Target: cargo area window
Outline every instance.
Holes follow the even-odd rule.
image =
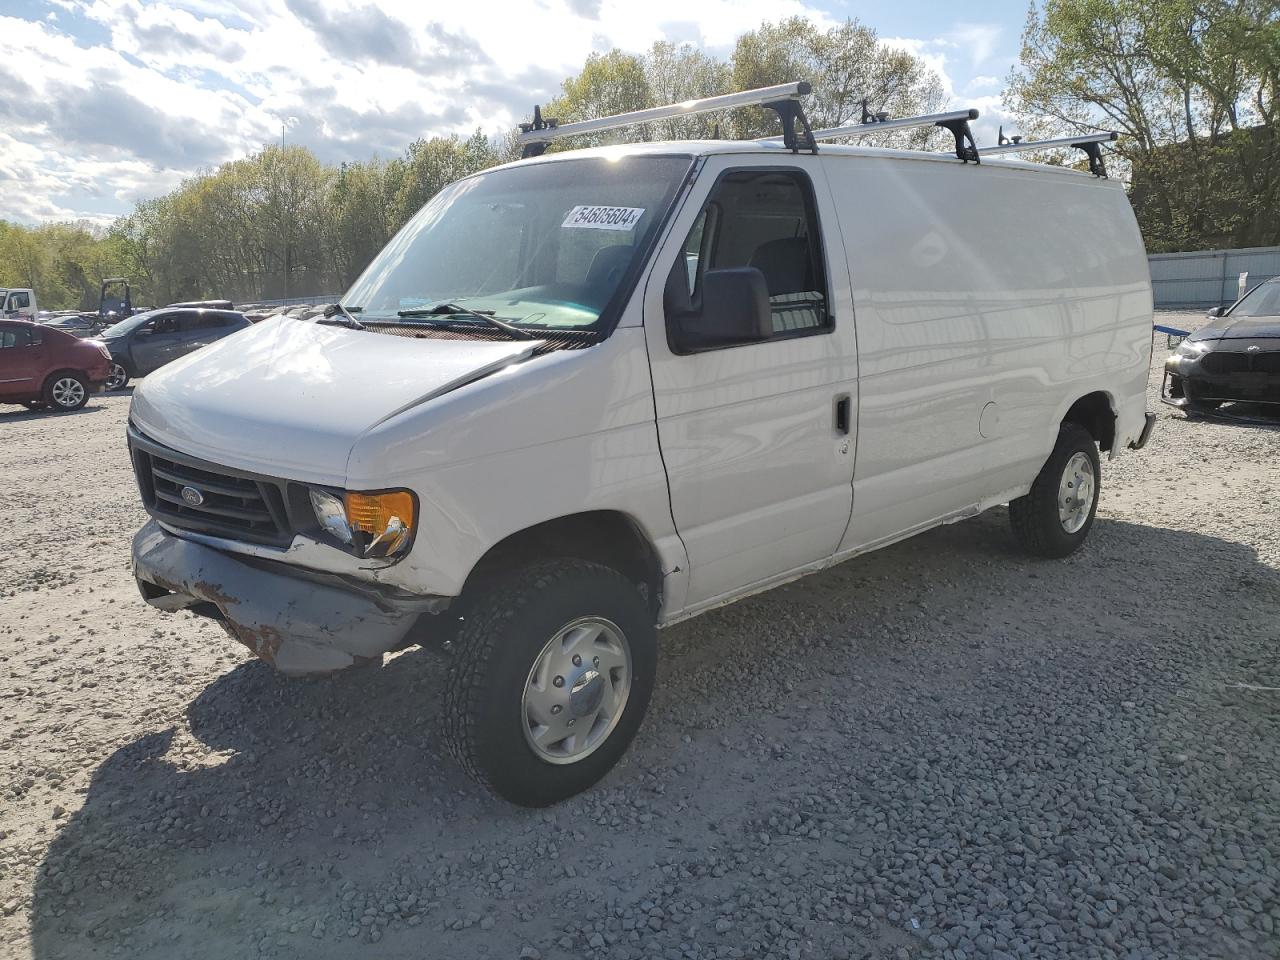
[[[768,295],[771,330],[762,331],[749,342],[825,333],[832,329],[820,229],[811,184],[806,174],[796,170],[753,169],[730,171],[720,178],[686,238],[680,261],[673,265],[668,291],[668,315],[684,310],[699,311],[704,293],[702,279],[709,270],[752,268],[762,274]],[[681,324],[668,322],[673,349],[707,349],[706,344],[682,343]],[[682,288],[687,293],[688,305],[671,304],[671,294]]]

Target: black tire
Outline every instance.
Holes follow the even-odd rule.
[[[445,693],[445,732],[450,751],[473,779],[515,804],[532,807],[551,805],[587,789],[611,769],[626,750],[642,722],[652,690],[656,669],[656,633],[652,611],[634,583],[610,568],[582,560],[564,558],[538,562],[490,580],[475,590],[476,597],[464,599],[465,619],[453,644],[454,659]],[[577,761],[557,764],[540,757],[528,741],[523,703],[531,671],[547,644],[570,624],[583,617],[600,617],[619,627],[631,652],[631,685],[622,713],[599,746]]]
[[[90,394],[87,380],[81,374],[70,371],[61,371],[50,376],[44,384],[44,402],[53,409],[63,411],[73,411],[82,408],[87,402]],[[74,388],[73,384],[78,386],[78,390]]]
[[[1075,423],[1063,423],[1055,447],[1028,494],[1009,503],[1009,516],[1014,532],[1021,545],[1032,555],[1055,559],[1066,557],[1079,548],[1086,538],[1094,522],[1101,486],[1100,461],[1096,442],[1086,429]],[[1091,505],[1083,525],[1075,532],[1068,532],[1059,516],[1059,488],[1068,464],[1077,453],[1087,456],[1092,466],[1094,480]]]
[[[131,374],[127,365],[122,362],[113,359],[111,362],[111,375],[104,385],[104,390],[111,391],[117,391],[123,389],[129,382],[131,378]],[[114,379],[118,376],[118,382]]]

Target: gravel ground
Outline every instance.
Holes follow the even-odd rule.
[[[1089,545],[1066,562],[1030,562],[1017,553],[1002,510],[948,527],[663,632],[659,682],[650,715],[628,757],[596,790],[547,811],[516,810],[474,788],[448,759],[438,734],[442,655],[413,649],[378,667],[326,679],[288,681],[248,657],[205,620],[156,613],[140,602],[128,573],[128,537],[143,521],[122,441],[128,396],[106,396],[72,416],[0,411],[0,508],[6,545],[0,561],[0,957],[619,958],[1280,957],[1280,529],[1280,429],[1186,419],[1154,401],[1160,420],[1149,450],[1104,465],[1103,501]]]

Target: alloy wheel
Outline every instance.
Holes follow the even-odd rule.
[[[85,399],[85,389],[83,384],[74,377],[63,377],[54,382],[51,393],[54,401],[59,407],[70,409],[79,405]]]

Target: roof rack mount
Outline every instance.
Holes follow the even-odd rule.
[[[1026,141],[1016,136],[1012,138],[1005,137],[1001,128],[999,132],[999,144],[992,146],[980,148],[978,152],[984,156],[1006,154],[1065,147],[1080,149],[1088,157],[1090,173],[1101,178],[1107,178],[1105,166],[1101,150],[1101,144],[1118,140],[1119,134],[1115,131],[1108,131],[1096,134],[1058,138],[1038,141]]]
[[[863,110],[863,120],[858,123],[813,131],[812,136],[817,141],[848,137],[862,137],[927,126],[936,126],[950,130],[956,138],[956,157],[961,160],[978,162],[981,151],[977,149],[968,125],[970,121],[978,119],[979,111],[975,108],[894,119],[888,119],[886,114],[868,112],[864,101]],[[782,138],[775,137],[762,140],[767,143],[780,143]]]
[[[760,106],[775,110],[782,121],[786,146],[791,150],[806,149],[817,150],[798,98],[811,92],[811,85],[805,81],[794,82],[631,112],[612,116],[561,124],[556,119],[542,118],[540,106],[535,106],[533,122],[520,124],[521,133],[517,135],[516,142],[522,145],[524,157],[540,155],[548,142],[561,137],[607,130],[638,124],[748,106]],[[803,137],[795,131],[797,119],[803,130]]]

